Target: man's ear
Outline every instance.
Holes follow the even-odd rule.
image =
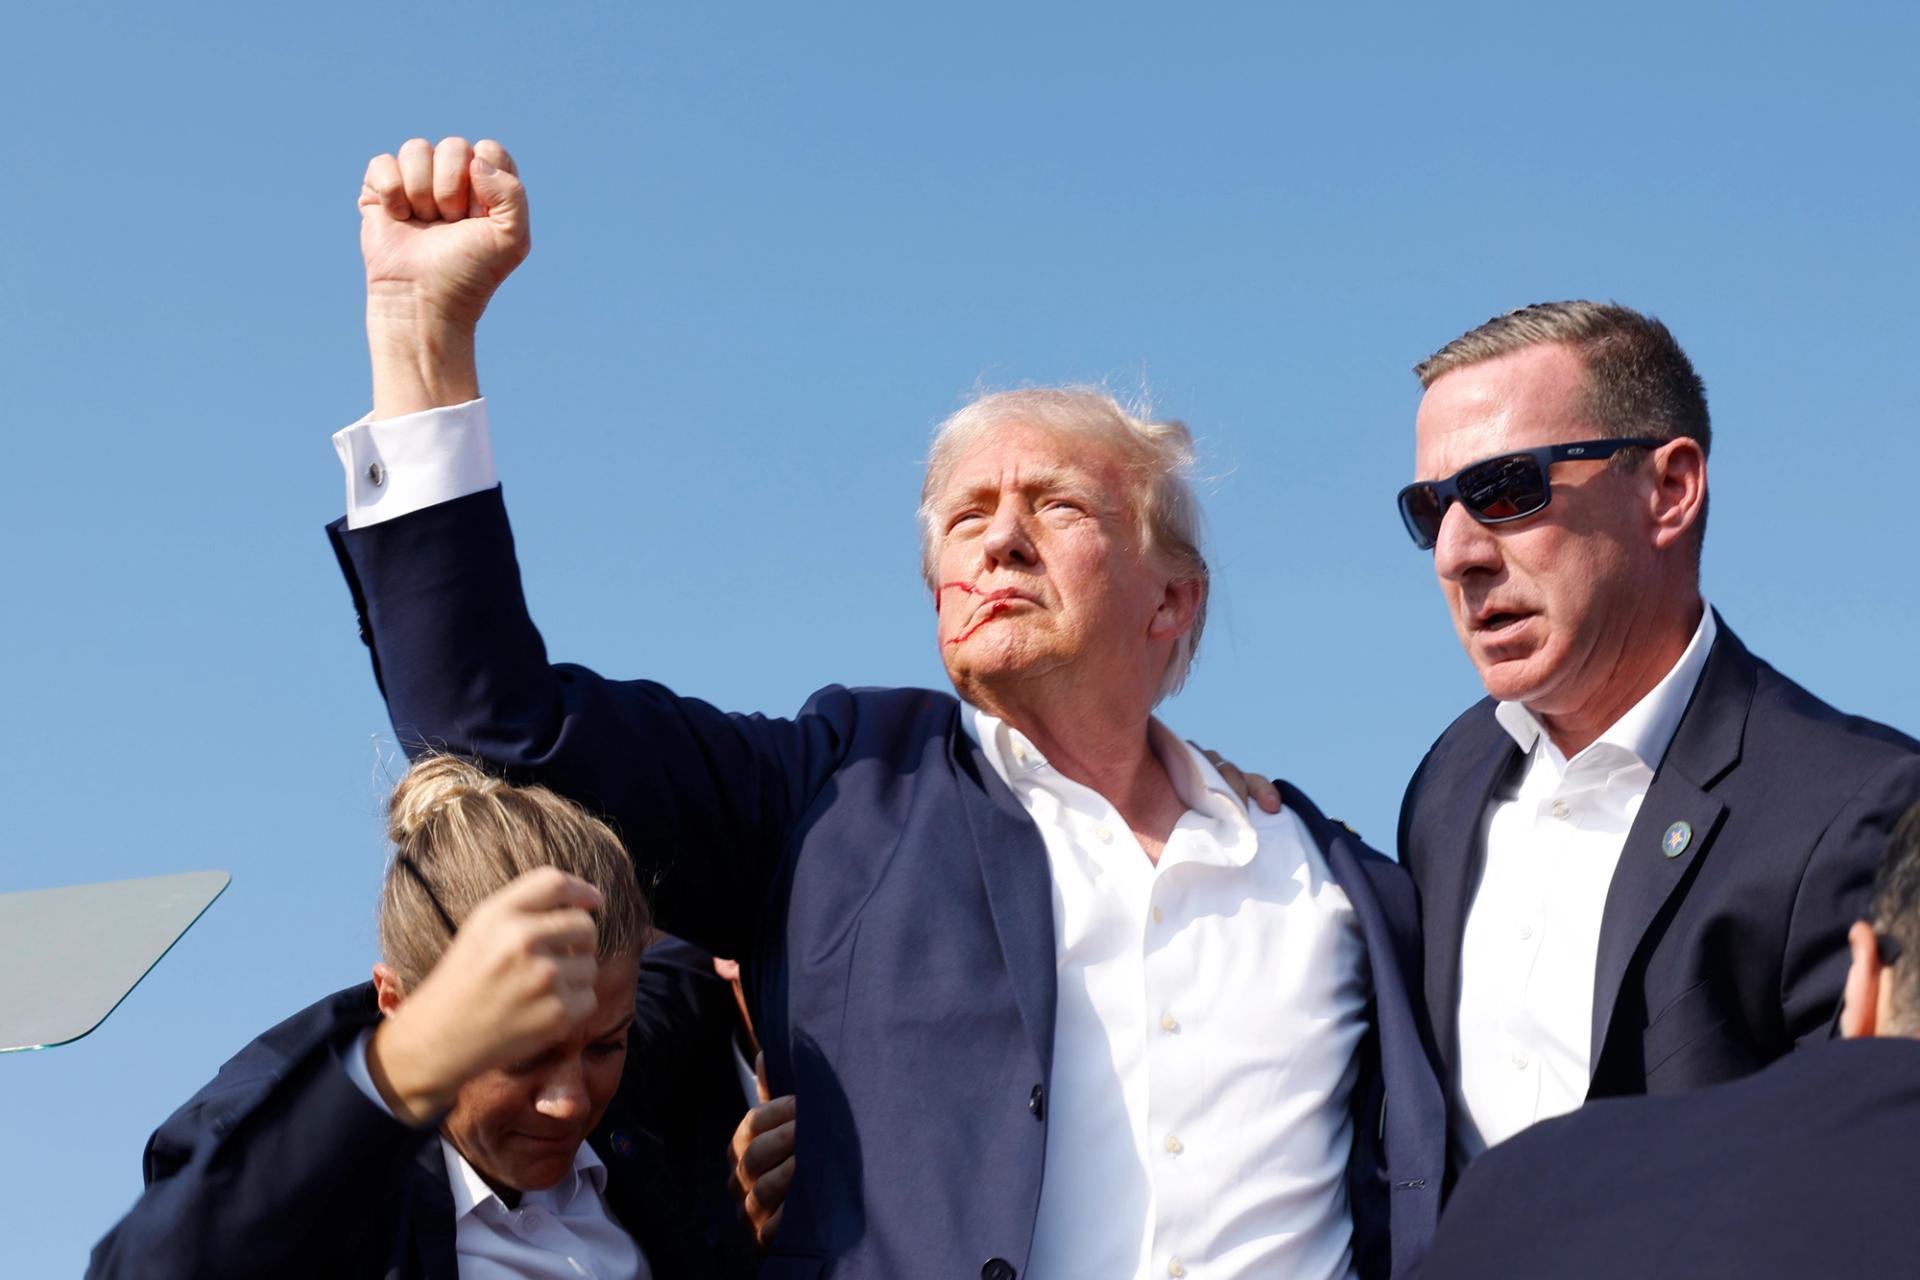
[[[1651,473],[1650,512],[1653,523],[1655,546],[1663,550],[1678,545],[1690,533],[1701,517],[1705,507],[1707,491],[1707,459],[1698,442],[1688,437],[1681,437],[1663,444],[1652,453],[1649,463]]]
[[[377,994],[378,1007],[383,1016],[393,1016],[405,998],[404,988],[396,972],[382,961],[373,965],[372,976]]]
[[[1878,945],[1873,928],[1863,920],[1852,925],[1847,937],[1851,963],[1846,982],[1839,1027],[1842,1038],[1850,1039],[1877,1035],[1884,970],[1880,963]]]
[[[1149,624],[1149,637],[1156,639],[1177,639],[1191,630],[1205,596],[1206,584],[1198,579],[1170,581],[1164,589],[1162,598]]]

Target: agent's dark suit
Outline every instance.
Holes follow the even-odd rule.
[[[1627,838],[1604,907],[1594,989],[1591,1096],[1675,1092],[1751,1073],[1800,1043],[1827,1038],[1845,980],[1847,928],[1860,914],[1893,825],[1920,794],[1920,743],[1874,722],[1840,714],[1753,657],[1722,621],[1697,687]],[[1420,887],[1425,939],[1425,990],[1439,1052],[1451,1071],[1457,1068],[1457,1026],[1462,936],[1484,855],[1485,824],[1502,784],[1516,778],[1523,758],[1485,700],[1461,716],[1434,745],[1409,785],[1399,825],[1402,859]],[[1662,837],[1676,821],[1690,824],[1691,840],[1677,856],[1666,856]]]
[[[765,1276],[889,1280],[916,1276],[1014,1280],[1026,1267],[1040,1193],[1056,991],[1050,872],[1040,833],[961,727],[961,706],[952,696],[921,690],[820,690],[792,720],[728,714],[649,682],[610,682],[572,665],[552,667],[526,613],[501,496],[496,488],[361,530],[332,529],[398,735],[407,747],[444,746],[549,785],[613,819],[653,889],[662,926],[718,953],[747,960],[772,1088],[799,1095],[798,1170]],[[1373,1277],[1394,1270],[1408,1269],[1430,1240],[1444,1167],[1443,1106],[1419,1023],[1415,897],[1405,875],[1288,789],[1285,800],[1304,818],[1363,929],[1376,998],[1356,1088],[1349,1190],[1361,1273]]]
[[[732,1055],[740,1017],[731,985],[714,972],[712,954],[670,935],[655,942],[645,953],[636,999],[635,1045],[644,1047],[647,1096],[652,1103],[644,1125],[665,1147],[666,1164],[692,1200],[705,1246],[735,1274],[755,1274],[761,1256],[731,1188],[730,1141],[750,1102]]]
[[[1688,1280],[1825,1280],[1831,1277],[1912,1275],[1920,1265],[1920,1215],[1914,1212],[1914,1153],[1920,1150],[1920,1044],[1910,1040],[1860,1040],[1810,1046],[1743,1080],[1677,1096],[1606,1100],[1539,1124],[1487,1152],[1466,1171],[1449,1205],[1422,1280],[1480,1280],[1519,1275],[1547,1280],[1610,1280],[1654,1276]]]
[[[366,1098],[341,1065],[342,1051],[379,1016],[371,982],[337,992],[279,1024],[248,1045],[152,1135],[145,1154],[146,1191],[125,1218],[95,1247],[87,1275],[98,1280],[207,1280],[218,1277],[383,1277],[387,1280],[457,1280],[453,1207],[442,1149],[434,1132],[414,1129],[392,1118]],[[711,1226],[670,1168],[666,1152],[649,1128],[648,1046],[637,1039],[619,1090],[589,1142],[608,1167],[606,1204],[647,1256],[656,1280],[753,1274],[711,1247]]]

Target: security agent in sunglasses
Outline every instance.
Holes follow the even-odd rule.
[[[1545,1123],[1490,1153],[1466,1172],[1447,1212],[1421,1280],[1465,1280],[1507,1274],[1575,1280],[1660,1276],[1761,1278],[1912,1274],[1920,1249],[1920,1216],[1913,1212],[1913,1160],[1920,1143],[1920,826],[1920,805],[1904,817],[1882,863],[1868,918],[1853,924],[1845,945],[1850,962],[1839,1041],[1799,1051],[1746,1079],[1678,1096],[1609,1100]]]
[[[1439,737],[1410,782],[1401,813],[1399,848],[1422,893],[1426,998],[1451,1095],[1455,1166],[1538,1121],[1613,1094],[1667,1094],[1744,1076],[1801,1045],[1828,1039],[1847,973],[1847,927],[1863,911],[1874,868],[1896,819],[1920,794],[1920,744],[1888,727],[1835,711],[1755,657],[1702,599],[1698,568],[1708,505],[1709,418],[1701,379],[1663,324],[1618,305],[1575,302],[1534,305],[1492,320],[1450,343],[1415,369],[1427,389],[1417,417],[1416,482],[1400,494],[1400,514],[1432,565],[1461,641],[1489,692]]]

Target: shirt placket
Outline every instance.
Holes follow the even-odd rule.
[[[1548,886],[1556,865],[1567,854],[1576,810],[1564,791],[1564,777],[1535,803],[1531,816],[1532,847],[1521,863],[1522,874],[1515,877],[1509,927],[1514,958],[1512,1008],[1507,1065],[1512,1074],[1515,1114],[1526,1124],[1538,1116],[1542,1086],[1542,1056],[1546,1031],[1535,1013],[1543,996],[1542,958],[1550,941],[1551,913],[1548,907]]]
[[[1181,1277],[1195,1274],[1186,1225],[1202,1219],[1202,1208],[1187,1194],[1193,1162],[1206,1159],[1204,1134],[1192,1126],[1193,1113],[1182,1101],[1197,1096],[1203,1064],[1197,1059],[1188,1023],[1203,1017],[1192,977],[1191,942],[1180,890],[1185,880],[1202,869],[1185,863],[1175,833],[1150,881],[1147,913],[1142,930],[1143,1035],[1147,1086],[1147,1160],[1153,1186],[1153,1220],[1148,1246],[1147,1275]]]

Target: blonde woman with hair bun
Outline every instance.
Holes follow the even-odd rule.
[[[628,855],[606,825],[543,787],[510,785],[455,757],[432,756],[413,766],[389,801],[390,859],[377,908],[381,957],[369,982],[331,996],[260,1036],[157,1131],[147,1147],[147,1192],[94,1251],[90,1276],[374,1276],[488,1280],[499,1276],[700,1277],[734,1274],[732,1264],[713,1254],[650,1126],[665,1099],[647,1097],[645,1072],[629,1044],[649,915]],[[649,1010],[662,1052],[676,1052],[673,1010]]]

